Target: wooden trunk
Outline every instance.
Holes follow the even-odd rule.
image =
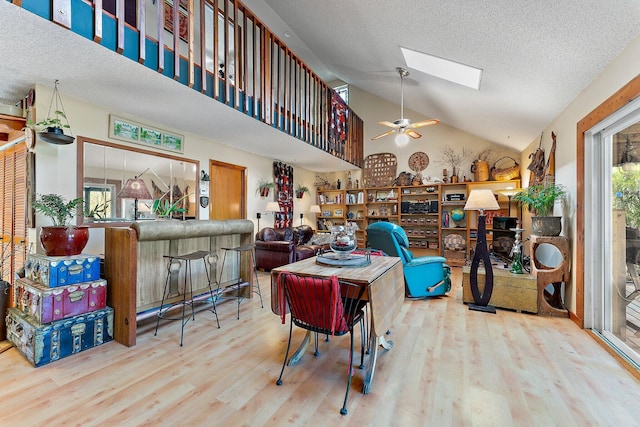
[[[536,278],[528,274],[518,274],[510,273],[509,270],[494,268],[494,286],[489,305],[496,307],[510,309],[520,312],[538,313],[538,290]],[[463,269],[463,303],[470,303],[474,302],[470,287],[470,267],[466,266]],[[484,287],[485,274],[483,269],[478,269],[478,283],[481,293]]]

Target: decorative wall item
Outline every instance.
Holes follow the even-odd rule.
[[[340,154],[344,152],[344,147],[348,137],[348,107],[344,101],[337,92],[333,91],[331,93],[331,107],[329,119],[329,138],[330,150]]]
[[[115,139],[171,151],[182,153],[184,150],[184,136],[138,123],[131,120],[118,117],[114,115],[110,115],[109,126],[109,137]]]
[[[284,228],[293,226],[293,167],[286,164],[287,163],[276,161],[273,163],[274,179],[276,186],[277,201],[280,207],[280,212],[275,213],[274,222],[274,228]]]
[[[188,2],[185,0],[180,0],[179,17],[179,35],[182,40],[187,42],[188,36],[188,13],[187,15]],[[164,23],[165,29],[173,34],[173,17],[174,13],[173,8],[173,0],[165,0],[164,17]]]
[[[363,185],[366,187],[383,187],[393,185],[396,176],[397,168],[397,159],[395,155],[391,153],[376,153],[366,157],[364,161]]]

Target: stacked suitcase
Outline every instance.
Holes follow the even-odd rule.
[[[26,358],[36,367],[43,365],[112,340],[113,334],[113,309],[106,306],[106,281],[100,278],[100,261],[98,257],[87,255],[81,255],[66,257],[50,257],[38,254],[28,254],[25,264],[25,278],[17,279],[14,285],[14,295],[13,308],[9,308],[6,321],[7,329],[7,337]]]

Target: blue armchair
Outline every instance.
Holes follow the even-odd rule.
[[[378,222],[368,226],[366,230],[369,248],[381,250],[388,255],[402,258],[407,296],[417,298],[431,296],[443,295],[451,289],[450,268],[446,263],[446,258],[439,256],[431,256],[413,257],[412,253],[408,248],[409,244],[407,236],[402,227],[388,222]]]

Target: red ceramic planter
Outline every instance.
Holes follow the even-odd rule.
[[[45,251],[46,255],[51,256],[68,256],[81,254],[88,241],[89,235],[89,228],[84,226],[50,226],[48,227],[42,227],[39,235],[41,244]]]

